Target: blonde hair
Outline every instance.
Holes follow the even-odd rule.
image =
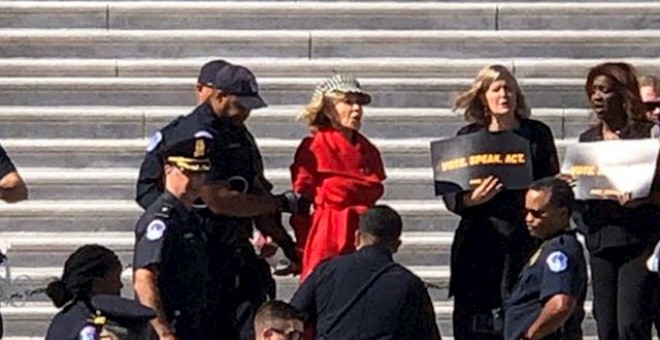
[[[324,112],[328,104],[331,105],[337,101],[344,100],[347,94],[339,91],[334,91],[332,92],[323,92],[315,93],[308,104],[304,106],[298,115],[297,119],[305,122],[305,123],[310,129],[315,130],[323,127],[327,127],[331,125],[330,118],[326,116]]]
[[[516,95],[516,101],[513,113],[518,120],[530,117],[530,113],[521,89],[516,79],[507,68],[501,65],[490,65],[480,70],[470,89],[457,95],[454,100],[453,105],[453,110],[464,109],[464,116],[467,121],[482,125],[487,125],[490,119],[489,111],[485,100],[484,95],[493,82],[501,80],[507,80],[513,88]]]

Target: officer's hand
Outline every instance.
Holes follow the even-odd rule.
[[[483,180],[480,185],[470,192],[466,193],[464,197],[464,205],[469,207],[479,205],[487,202],[491,200],[495,195],[503,190],[503,184],[499,180],[499,179],[493,176],[490,176]]]
[[[303,196],[299,194],[292,191],[286,191],[279,195],[274,196],[278,203],[280,213],[281,212],[286,212],[290,213],[294,215],[309,215],[311,206],[311,202]]]
[[[169,335],[160,336],[159,339],[160,340],[179,340],[176,336],[172,334],[167,334]]]

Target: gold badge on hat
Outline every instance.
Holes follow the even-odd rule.
[[[205,144],[204,139],[201,138],[196,140],[194,155],[195,158],[204,156],[206,147],[205,148]]]

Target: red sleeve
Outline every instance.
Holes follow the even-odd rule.
[[[292,190],[300,194],[313,201],[316,194],[316,184],[317,165],[316,158],[311,148],[313,139],[308,137],[304,139],[298,148],[295,154],[293,163],[290,168],[292,181]]]
[[[317,164],[315,156],[311,148],[313,138],[307,137],[302,141],[295,154],[293,163],[290,168],[292,181],[292,187],[293,191],[304,196],[313,202],[316,196],[317,182]],[[312,216],[298,216],[292,215],[290,219],[290,224],[295,233],[298,251],[302,254],[312,221]]]

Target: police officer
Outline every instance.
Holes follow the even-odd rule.
[[[224,63],[215,77],[213,93],[188,116],[180,117],[154,135],[150,142],[138,185],[138,202],[146,203],[158,188],[157,183],[161,182],[153,168],[159,166],[152,155],[168,144],[169,136],[177,131],[194,131],[207,128],[216,135],[214,151],[210,155],[214,168],[207,178],[209,184],[203,192],[203,202],[210,208],[201,210],[209,236],[208,252],[211,259],[211,274],[209,308],[206,313],[209,321],[204,324],[210,328],[205,332],[212,338],[234,339],[239,337],[239,328],[245,333],[244,340],[253,338],[252,320],[255,309],[267,299],[267,295],[274,295],[275,288],[267,264],[256,256],[249,241],[252,234],[252,218],[284,211],[289,212],[300,210],[295,196],[289,193],[272,197],[264,182],[258,179],[264,168],[259,164],[261,155],[255,156],[256,147],[243,126],[235,123],[244,121],[252,110],[266,105],[259,96],[255,76],[244,67]],[[283,248],[290,259],[296,261],[295,245],[282,226],[271,223],[270,235]],[[199,82],[209,85],[204,79]]]
[[[539,180],[531,184],[525,198],[526,222],[531,235],[543,241],[542,245],[533,255],[521,273],[520,278],[505,306],[505,340],[535,339],[582,339],[581,323],[584,317],[583,305],[586,296],[587,282],[586,264],[582,247],[576,237],[575,232],[570,230],[569,222],[575,203],[574,195],[569,185],[564,181],[554,177]]]
[[[167,339],[205,339],[202,329],[202,316],[206,301],[206,279],[208,267],[202,223],[192,209],[193,202],[198,198],[205,181],[206,172],[210,170],[211,164],[208,155],[214,136],[207,131],[201,130],[191,135],[183,129],[171,134],[167,144],[160,149],[164,164],[165,184],[165,192],[149,207],[138,221],[136,227],[136,239],[133,263],[134,273],[134,287],[137,299],[143,304],[154,309],[158,315],[151,323],[154,332],[160,340]]]
[[[82,246],[72,253],[65,262],[62,276],[48,284],[45,292],[52,301],[54,306],[61,309],[54,317],[47,331],[46,340],[70,340],[89,339],[90,331],[84,329],[89,323],[90,316],[95,312],[91,302],[96,295],[102,294],[119,296],[123,286],[121,279],[122,265],[118,257],[111,249],[98,245],[91,244]]]
[[[126,299],[116,295],[95,295],[91,301],[91,306],[94,311],[89,317],[87,321],[88,323],[80,333],[78,340],[98,340],[102,339],[119,340],[140,340],[146,337],[147,326],[149,321],[156,317],[156,313],[151,309],[133,300]]]
[[[360,216],[359,228],[356,232],[356,240],[357,252],[335,258],[320,264],[302,284],[292,299],[291,304],[308,315],[309,324],[315,328],[317,339],[424,339],[440,339],[432,303],[424,284],[419,278],[403,267],[393,262],[392,256],[397,250],[401,243],[402,222],[399,214],[388,206],[376,205]]]

